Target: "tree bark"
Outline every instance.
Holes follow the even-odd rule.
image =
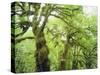
[[[43,7],[44,8],[38,7],[40,8],[35,11],[36,13],[34,16],[33,20],[32,24],[33,23],[32,29],[34,30],[32,30],[34,35],[35,35],[36,45],[36,51],[35,55],[36,59],[36,71],[39,72],[46,71],[50,71],[50,66],[48,56],[49,52],[48,45],[47,47],[45,37],[43,32],[46,24],[49,16],[52,10],[51,5],[48,4]],[[44,21],[43,21],[41,26],[39,27],[40,22],[42,18],[43,15],[44,17]],[[43,10],[39,12],[41,13],[38,13],[39,11],[39,9]]]
[[[69,35],[67,35],[67,39],[66,42],[65,40],[64,51],[61,56],[59,69],[62,70],[67,70],[65,69],[69,70],[72,69],[72,60],[71,62],[72,58],[72,52],[71,48],[70,39]]]
[[[49,51],[48,46],[47,48],[46,41],[44,35],[44,33],[42,32],[37,36],[36,37],[36,65],[37,69],[36,70],[37,72],[48,71],[50,70],[50,66],[48,57]]]

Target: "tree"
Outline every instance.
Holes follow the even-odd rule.
[[[84,9],[83,6],[75,5],[68,5],[50,4],[33,3],[21,2],[15,2],[10,6],[12,6],[11,15],[11,33],[12,51],[12,67],[14,67],[14,69],[11,70],[14,71],[15,71],[16,67],[15,67],[14,66],[15,59],[13,58],[17,57],[15,53],[15,51],[19,51],[18,53],[22,52],[18,50],[20,49],[18,48],[14,49],[15,46],[26,40],[34,40],[35,48],[35,52],[33,52],[33,54],[35,58],[35,67],[36,65],[35,71],[40,72],[44,71],[57,70],[64,70],[79,69],[92,68],[96,68],[97,62],[96,64],[97,56],[97,50],[96,52],[97,46],[97,41],[96,43],[97,37],[97,31],[96,24],[97,20],[95,15],[90,16],[86,16],[83,10]],[[21,63],[25,64],[24,62],[20,62],[21,60],[21,56],[18,56],[19,58],[15,60],[19,63]],[[25,72],[23,67],[17,71]],[[30,34],[27,36],[25,36],[28,31],[30,30],[31,34]]]

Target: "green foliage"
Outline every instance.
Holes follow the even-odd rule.
[[[96,68],[97,66],[97,17],[96,15],[86,16],[84,12],[83,11],[84,6],[70,5],[59,5],[54,4],[54,7],[51,13],[48,18],[48,20],[45,25],[45,27],[43,31],[45,37],[46,43],[49,49],[49,55],[48,55],[50,62],[50,69],[51,71],[55,71],[59,70],[60,67],[61,59],[65,59],[64,60],[66,64],[65,65],[66,69],[63,70],[80,69],[85,69]],[[20,42],[16,43],[15,42],[15,66],[16,72],[31,72],[36,71],[36,58],[35,54],[36,48],[36,36],[34,36],[39,33],[37,32],[34,35],[34,31],[36,30],[33,30],[35,26],[34,23],[35,25],[34,21],[38,24],[40,24],[41,20],[39,17],[40,22],[38,23],[36,21],[38,15],[39,16],[44,16],[43,11],[40,15],[39,9],[43,10],[40,8],[40,4],[17,2],[15,6],[15,10],[17,10],[13,12],[19,13],[16,11],[21,11],[22,14],[13,15],[12,18],[12,24],[11,33],[17,37],[11,36],[15,38],[15,40],[16,42],[18,38],[19,39],[27,37],[34,37],[34,39],[25,39]],[[32,25],[26,24],[27,27],[28,25],[28,29],[24,32],[22,27],[26,21],[31,22],[29,18],[30,16],[26,14],[29,12],[30,9],[33,13],[34,12],[35,8],[37,13],[33,14],[35,16],[35,20],[33,19]],[[37,31],[39,32],[42,27],[42,26],[36,25]],[[45,4],[47,5],[46,9],[42,9],[46,11],[50,6],[49,4]],[[14,49],[14,45],[12,44],[12,52],[13,54],[14,53],[13,47]],[[14,8],[11,9],[14,10]],[[13,57],[14,55],[12,54],[12,55]],[[20,7],[23,6],[25,7]],[[44,13],[46,13],[45,11]],[[18,36],[16,36],[17,34]],[[55,15],[57,16],[54,16]],[[16,23],[13,23],[14,22]]]
[[[35,45],[34,40],[26,40],[20,43],[15,46],[16,49],[15,54],[16,55],[15,58],[16,62],[15,60],[16,64],[15,65],[16,67],[16,72],[31,72],[35,71],[35,64],[36,66],[35,61],[35,54],[34,56],[35,49]]]

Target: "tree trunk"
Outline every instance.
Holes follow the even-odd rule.
[[[37,69],[36,70],[37,72],[48,71],[50,70],[50,66],[48,56],[49,52],[48,48],[46,44],[46,39],[45,41],[44,33],[42,31],[40,34],[36,36],[36,65]]]
[[[66,68],[67,70],[71,70],[72,68],[72,47],[71,49],[72,45],[73,47],[71,39],[72,35],[72,33],[68,34],[67,35],[67,44],[65,44],[65,49],[66,53],[65,51],[66,55],[65,54],[66,58]],[[67,50],[67,51],[66,52],[66,50]]]
[[[48,20],[48,18],[52,10],[53,10],[50,4],[47,4],[43,7],[39,6],[39,8],[34,11],[36,12],[34,16],[33,20],[32,24],[33,22],[32,28],[33,34],[34,34],[36,38],[35,37],[36,43],[36,54],[35,52],[36,56],[36,71],[39,72],[46,71],[50,71],[50,66],[48,57],[49,51],[48,46],[47,48],[45,37],[43,32],[46,24]],[[44,18],[44,19],[40,27],[39,26],[40,23],[42,19],[43,16]],[[40,12],[39,10],[40,8]],[[39,12],[41,13],[38,13]]]
[[[70,38],[68,34],[67,36],[67,40],[66,41],[65,40],[64,51],[61,55],[60,64],[59,69],[62,70],[67,70],[65,69],[69,70],[72,69],[72,60],[71,62],[72,58],[72,53],[70,41],[69,42]]]
[[[61,53],[60,57],[60,61],[59,70],[65,70],[66,68],[66,60],[64,54],[65,53]]]

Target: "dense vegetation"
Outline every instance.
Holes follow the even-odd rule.
[[[12,70],[14,72],[33,72],[52,71],[67,70],[80,69],[84,69],[97,68],[97,15],[95,14],[86,14],[83,6],[75,5],[69,5],[49,4],[34,3],[20,2],[13,2],[11,5],[11,38],[12,50],[11,54],[12,56],[11,60]]]

